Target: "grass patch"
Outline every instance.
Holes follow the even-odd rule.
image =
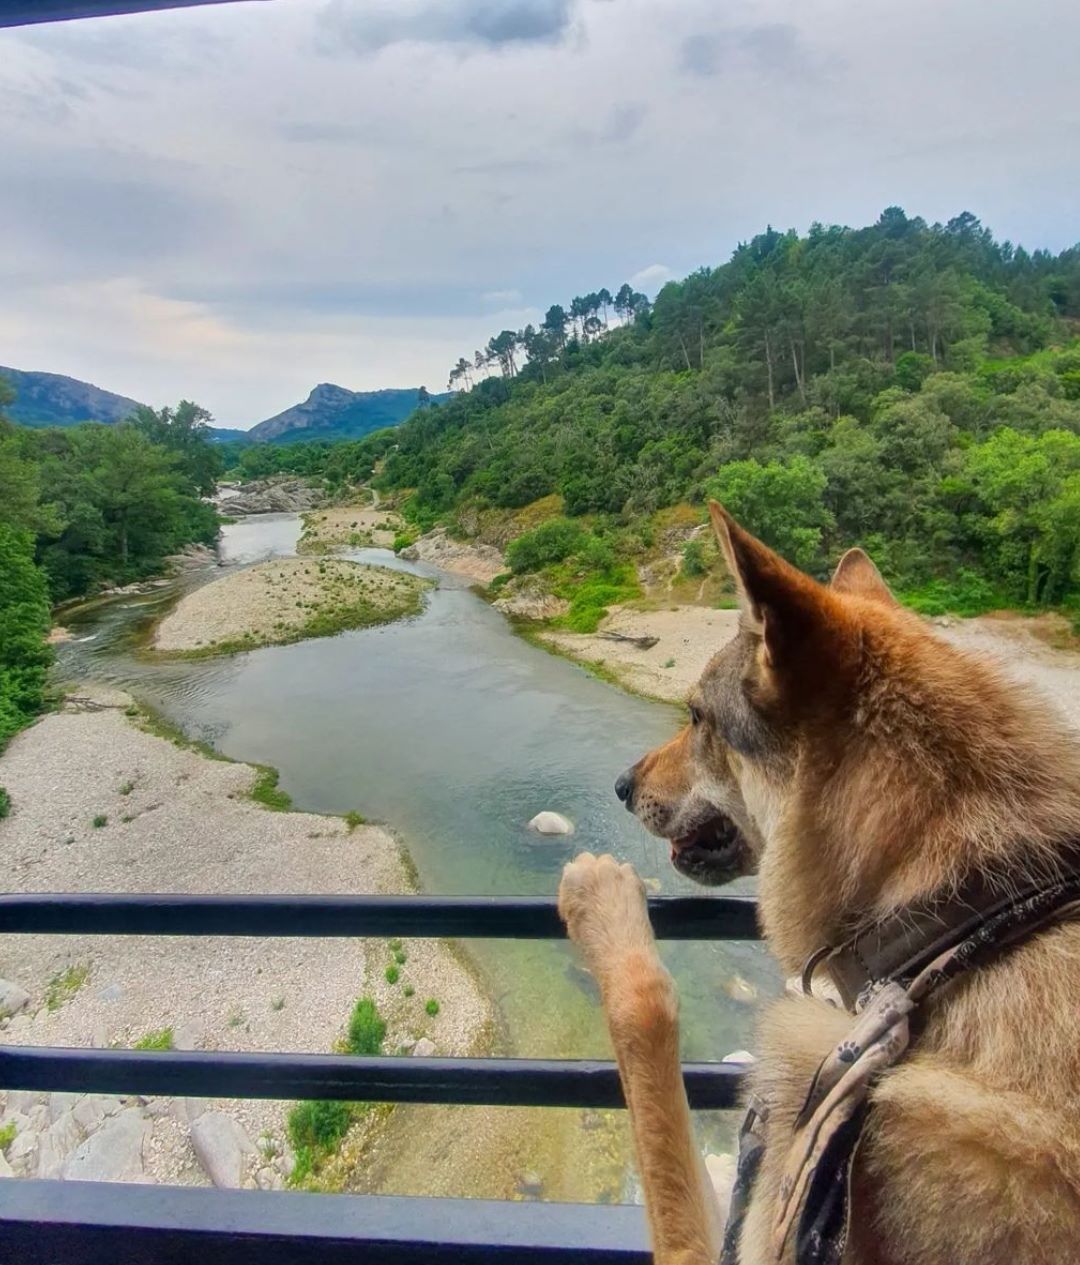
[[[257,765],[258,775],[249,793],[250,799],[271,811],[285,812],[291,810],[293,806],[291,796],[279,786],[280,773],[275,767],[266,765]]]
[[[0,1152],[6,1151],[7,1148],[15,1138],[17,1130],[15,1121],[11,1121],[0,1129]]]
[[[278,1012],[284,1009],[286,1003],[285,999],[282,995],[281,997],[277,997],[271,1000],[271,1009],[276,1012]]]
[[[138,720],[139,726],[144,732],[163,739],[184,750],[194,751],[208,758],[227,763],[234,763],[230,759],[219,752],[209,744],[201,740],[189,738],[180,727],[146,704],[129,706],[125,711],[125,715]]]
[[[407,953],[403,950],[399,949],[394,952],[394,960],[396,964],[400,966],[405,964],[407,960]]]
[[[393,985],[397,983],[400,977],[400,971],[396,965],[392,964],[385,969],[385,977],[388,984]]]
[[[133,1049],[143,1051],[168,1051],[174,1049],[174,1028],[170,1026],[158,1030],[154,1030],[145,1034],[134,1043]]]
[[[411,998],[415,993],[415,988],[410,984],[406,984],[403,988],[403,995],[407,998]]]
[[[425,1011],[429,1016],[434,1017],[438,1015],[440,1010],[440,1005],[437,999],[431,998],[426,1001],[425,1006]]]
[[[0,786],[0,819],[7,817],[11,809],[11,804],[10,795],[4,787]]]
[[[52,977],[46,988],[46,1006],[49,1011],[55,1011],[68,1001],[72,999],[85,983],[89,975],[90,967],[85,964],[76,964],[68,967],[63,971]]]
[[[366,824],[366,817],[362,814],[355,810],[351,810],[344,814],[344,820],[350,832],[361,826]]]
[[[99,829],[105,827],[108,823],[108,817],[104,814],[97,814],[92,820],[92,828]]]
[[[977,573],[961,567],[953,578],[934,580],[923,586],[898,594],[899,600],[911,609],[925,616],[956,615],[962,617],[971,617],[1014,605],[988,580]]]
[[[119,789],[119,794],[122,796],[126,796],[132,793],[135,785],[133,781],[126,781]]]
[[[295,1188],[309,1186],[324,1163],[336,1153],[351,1124],[370,1109],[371,1104],[360,1102],[311,1100],[298,1103],[290,1110],[287,1126],[288,1135],[295,1154],[295,1166],[288,1183]],[[382,1053],[386,1024],[379,1014],[373,998],[363,997],[357,1000],[350,1017],[344,1046],[348,1053],[360,1056],[375,1056]]]

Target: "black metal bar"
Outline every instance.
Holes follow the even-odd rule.
[[[552,897],[477,897],[290,895],[273,896],[85,893],[75,894],[17,893],[0,895],[0,932],[157,935],[294,936],[379,936],[537,939],[562,937],[565,933]],[[757,939],[756,902],[748,896],[654,897],[649,900],[650,917],[657,937],[674,940]]]
[[[0,1259],[26,1265],[149,1265],[294,1265],[298,1262],[347,1265],[547,1265],[649,1265],[644,1212],[638,1207],[442,1199],[256,1192],[135,1185],[27,1180],[0,1182]]]
[[[186,7],[235,2],[235,0],[0,0],[0,27],[16,26]]]
[[[0,1046],[0,1087],[7,1089],[225,1098],[278,1099],[315,1098],[364,1101],[445,1103],[472,1105],[588,1107],[624,1107],[616,1065],[608,1061],[392,1057],[364,1058],[344,1055],[216,1052],[160,1052],[28,1046]],[[687,1063],[683,1068],[688,1097],[695,1110],[734,1108],[743,1069],[737,1064]]]

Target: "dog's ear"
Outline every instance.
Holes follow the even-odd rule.
[[[830,587],[835,591],[872,600],[890,606],[898,606],[897,602],[874,563],[861,548],[852,548],[843,555],[830,581]]]
[[[803,649],[820,642],[819,634],[828,627],[830,616],[828,590],[787,562],[771,549],[740,526],[718,502],[710,501],[709,509],[713,527],[738,591],[744,612],[758,627],[763,637],[766,665],[775,668],[799,658]]]

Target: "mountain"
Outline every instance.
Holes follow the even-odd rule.
[[[16,392],[15,399],[5,410],[11,420],[29,427],[69,426],[86,421],[112,423],[130,415],[139,405],[136,401],[73,378],[53,373],[24,371],[0,366],[0,378],[6,379]]]
[[[355,439],[382,428],[398,424],[416,409],[420,388],[390,389],[358,393],[339,386],[323,383],[314,388],[306,400],[246,430],[212,426],[210,436],[213,442],[245,441],[287,443],[311,440]],[[88,421],[113,423],[128,417],[139,405],[136,401],[73,378],[53,373],[23,371],[0,365],[0,379],[4,379],[15,389],[15,399],[5,410],[12,421],[30,427],[65,427]],[[449,398],[448,393],[430,397],[435,403]]]
[[[289,443],[312,440],[357,439],[373,431],[398,424],[416,409],[420,388],[389,389],[367,392],[355,392],[333,384],[324,383],[316,386],[304,401],[252,427],[247,436],[257,442]],[[446,394],[430,397],[436,402],[449,398]]]

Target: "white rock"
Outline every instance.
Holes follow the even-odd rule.
[[[17,1134],[7,1150],[7,1157],[16,1173],[26,1174],[35,1168],[39,1147],[39,1134],[30,1128]]]
[[[49,1095],[48,1106],[50,1123],[54,1123],[74,1108],[78,1102],[80,1097],[77,1093],[61,1092],[54,1092]]]
[[[529,822],[528,827],[536,832],[547,835],[568,835],[573,834],[575,828],[572,822],[562,814],[551,811],[542,811],[534,816]]]
[[[434,1043],[430,1038],[422,1037],[414,1044],[411,1055],[417,1057],[433,1057],[436,1052],[436,1047]]]
[[[217,1111],[206,1111],[191,1123],[191,1139],[197,1158],[216,1187],[239,1188],[244,1184],[244,1157],[256,1150],[243,1128],[231,1117]]]
[[[257,1187],[262,1190],[281,1190],[284,1184],[282,1174],[271,1167],[265,1167],[258,1170],[255,1177]]]
[[[286,1179],[290,1176],[295,1166],[295,1157],[292,1152],[287,1151],[276,1157],[274,1161],[274,1166]]]
[[[739,1049],[728,1054],[723,1057],[722,1062],[727,1063],[743,1065],[751,1065],[757,1061],[755,1056],[747,1050]]]
[[[130,1108],[122,1111],[81,1144],[68,1159],[61,1172],[62,1179],[73,1180],[135,1182],[143,1176],[143,1148],[151,1127],[150,1123],[137,1108]]]
[[[734,974],[724,983],[724,990],[732,1000],[745,1004],[749,1004],[757,1000],[758,992],[755,986],[741,976]]]
[[[37,1163],[37,1177],[49,1179],[58,1177],[68,1157],[78,1146],[82,1140],[83,1134],[71,1109],[55,1120],[53,1124],[41,1135]]]
[[[123,996],[123,987],[118,983],[112,982],[99,989],[97,993],[97,998],[103,1001],[111,1002],[120,1000]]]
[[[4,1154],[0,1151],[0,1178],[12,1178],[16,1176],[14,1171]]]
[[[30,1001],[30,994],[18,984],[5,979],[0,979],[0,1013],[8,1015],[14,1015],[23,1009]]]
[[[29,1117],[21,1111],[13,1110],[9,1107],[0,1120],[0,1127],[6,1127],[11,1124],[15,1124],[15,1133],[17,1134],[29,1128],[30,1126]]]
[[[28,1114],[29,1128],[38,1132],[43,1132],[51,1123],[48,1106],[43,1102],[31,1108]]]

